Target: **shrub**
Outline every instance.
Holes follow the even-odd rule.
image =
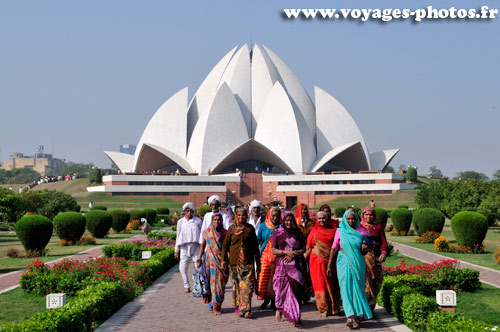
[[[384,230],[387,224],[387,220],[388,218],[386,210],[382,208],[376,207],[374,208],[376,215],[376,219],[375,223],[378,224],[382,225]]]
[[[409,209],[409,206],[404,204],[399,205],[397,208],[402,208]]]
[[[56,233],[60,239],[76,242],[81,238],[85,231],[86,223],[86,219],[80,213],[76,212],[60,212],[55,218],[54,216],[53,222]]]
[[[157,231],[153,231],[147,234],[147,239],[161,239],[166,237],[172,239],[176,240],[176,233],[172,231],[172,232]]]
[[[120,209],[116,209],[109,211],[112,217],[112,229],[117,233],[119,233],[124,230],[129,222],[130,218],[130,213],[127,211]]]
[[[170,221],[171,217],[170,215],[166,214],[157,214],[156,217],[155,224],[162,224],[161,222],[162,218],[164,221],[164,225],[168,225]]]
[[[6,255],[9,257],[14,258],[18,258],[19,256],[19,254],[17,250],[13,248],[8,248],[6,252]]]
[[[96,239],[94,237],[87,235],[89,236],[82,236],[79,241],[79,244],[84,245],[92,244],[96,244]]]
[[[129,211],[130,215],[130,220],[128,221],[139,220],[139,222],[141,218],[146,218],[146,214],[143,210],[135,209]]]
[[[409,294],[415,294],[416,292],[417,291],[408,286],[404,285],[402,285],[402,286],[394,288],[392,293],[390,297],[391,307],[391,312],[394,317],[398,319],[398,321],[403,322],[404,322],[404,319],[402,313],[402,304],[404,296],[408,295]]]
[[[418,181],[417,180],[417,169],[412,167],[409,167],[407,170],[405,177],[407,181],[414,182]]]
[[[450,286],[456,290],[464,291],[469,292],[473,292],[481,287],[481,283],[479,279],[479,271],[468,268],[462,269],[452,269],[444,271],[440,271],[437,275],[437,279],[442,288],[450,288]]]
[[[70,195],[63,192],[52,190],[48,191],[48,190],[41,191],[37,190],[32,190],[22,195],[22,198],[25,211],[32,212],[48,217],[49,219],[53,219],[59,212],[73,211],[77,212],[80,208],[75,199]]]
[[[398,208],[391,212],[391,217],[393,225],[395,230],[400,231],[408,232],[410,228],[412,219],[412,214],[408,209]]]
[[[201,205],[197,207],[196,213],[202,218],[203,218],[206,213],[211,212],[212,209],[211,208],[209,205]]]
[[[100,210],[107,211],[107,207],[106,206],[98,205],[94,205],[92,208],[92,210]]]
[[[422,208],[415,211],[412,219],[413,225],[416,231],[419,236],[426,232],[435,231],[433,232],[441,233],[445,222],[445,215],[440,211],[436,209],[430,208]]]
[[[466,318],[460,314],[449,312],[435,311],[437,312],[430,313],[427,320],[427,332],[461,332],[465,331],[472,332],[483,332],[488,329],[491,330],[491,326],[482,321],[478,321],[468,318]]]
[[[128,234],[132,233],[133,230],[138,230],[140,228],[141,224],[139,220],[131,220],[127,225],[125,231],[126,234]]]
[[[435,298],[425,296],[421,294],[406,294],[403,299],[401,309],[402,314],[405,324],[413,331],[425,331],[425,323],[429,314],[437,310],[437,306]]]
[[[156,211],[152,209],[148,208],[146,208],[142,211],[146,214],[146,219],[150,225],[153,225],[156,219]]]
[[[50,240],[53,232],[53,223],[47,218],[40,215],[28,215],[21,218],[16,224],[16,234],[26,250],[27,251],[36,251],[40,252],[43,251]]]
[[[433,231],[429,231],[431,232],[426,232],[415,238],[415,242],[420,243],[435,243],[435,240],[440,237],[440,233]]]
[[[451,220],[451,225],[454,237],[459,245],[471,247],[475,245],[481,245],[486,235],[488,228],[487,218],[483,215],[476,212],[466,211],[464,212],[460,212],[453,216]]]
[[[500,246],[494,254],[493,253],[493,257],[494,257],[497,264],[500,264]]]
[[[344,207],[338,207],[334,209],[334,213],[337,218],[341,218],[344,214],[346,210],[346,208]]]
[[[378,296],[377,297],[377,303],[386,309],[387,312],[392,312],[391,307],[391,302],[390,297],[393,291],[393,289],[401,284],[397,277],[393,277],[389,276],[390,277],[385,277]]]
[[[102,183],[102,174],[100,169],[98,168],[93,168],[89,170],[89,182],[92,183]]]
[[[113,219],[110,213],[100,210],[94,210],[84,214],[87,222],[87,228],[92,235],[97,238],[101,238],[105,237],[112,225]]]
[[[156,209],[156,213],[158,214],[162,214],[165,215],[170,214],[170,212],[169,208],[164,207],[160,207]]]

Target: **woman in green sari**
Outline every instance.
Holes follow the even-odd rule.
[[[337,232],[334,239],[327,267],[327,275],[332,276],[332,264],[335,258],[337,271],[341,293],[343,307],[347,321],[346,325],[351,328],[357,328],[361,320],[372,319],[372,313],[368,304],[365,291],[365,282],[366,264],[364,256],[369,250],[368,246],[362,242],[369,243],[366,230],[360,226],[360,220],[355,211],[351,210],[347,210],[344,214]]]

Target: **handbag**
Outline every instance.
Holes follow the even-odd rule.
[[[200,270],[196,270],[192,275],[193,279],[193,286],[192,293],[194,297],[200,297],[204,296],[208,294],[208,292],[206,284],[205,279]]]

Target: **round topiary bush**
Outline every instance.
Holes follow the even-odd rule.
[[[399,205],[397,208],[404,208],[409,209],[409,206],[404,204]]]
[[[395,230],[400,231],[408,232],[410,228],[412,220],[412,214],[408,209],[402,208],[395,208],[391,213],[391,217],[393,225]]]
[[[451,220],[451,228],[456,241],[459,245],[464,246],[472,247],[475,245],[481,245],[485,237],[488,230],[488,225],[487,218],[483,215],[479,213],[470,211],[463,211],[465,212],[460,212],[454,215]]]
[[[92,235],[97,238],[101,238],[105,237],[112,225],[113,219],[110,213],[100,210],[93,210],[85,214],[87,224],[87,228]]]
[[[53,225],[49,218],[39,215],[26,215],[17,222],[15,226],[17,235],[26,250],[37,251],[42,251],[49,242],[53,232]]]
[[[130,218],[130,213],[127,211],[120,209],[116,209],[109,211],[112,217],[112,229],[117,233],[119,233],[124,230],[129,222]]]
[[[386,228],[388,216],[386,210],[382,208],[376,207],[374,208],[376,215],[376,219],[375,223],[378,224],[382,225],[384,229]]]
[[[57,215],[53,218],[53,223],[56,233],[60,239],[63,239],[67,241],[72,241],[76,242],[81,238],[85,231],[86,224],[86,220],[84,216],[77,212],[62,212]]]
[[[169,208],[164,207],[160,207],[156,209],[156,213],[158,214],[162,214],[165,215],[170,214],[170,212]]]
[[[139,209],[129,210],[130,216],[130,221],[135,220],[139,220],[142,218],[146,218],[146,213],[142,210]]]
[[[440,211],[436,209],[432,208],[423,208],[416,210],[413,214],[412,222],[418,236],[422,235],[424,233],[433,231],[436,232],[441,233],[445,222],[445,215]]]
[[[92,207],[92,210],[100,210],[107,211],[107,207],[105,206],[100,205],[96,205]]]
[[[204,217],[204,215],[208,212],[212,211],[211,207],[208,205],[201,205],[197,207],[197,211],[196,212],[200,217]]]
[[[344,207],[337,207],[336,209],[335,207],[334,213],[337,218],[341,218],[345,212],[346,210],[346,208]]]
[[[152,225],[154,224],[156,217],[156,211],[150,208],[146,208],[143,210],[146,215],[146,217],[145,217],[149,224]]]

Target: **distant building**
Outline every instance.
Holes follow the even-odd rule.
[[[55,175],[59,172],[66,166],[66,162],[61,159],[53,158],[51,154],[37,154],[34,156],[24,156],[23,153],[16,152],[11,155],[10,161],[2,162],[1,168],[5,170],[11,170],[15,168],[27,168],[35,170],[43,176],[51,176]]]
[[[120,146],[120,153],[123,153],[127,154],[134,155],[136,150],[137,146],[132,144],[123,144],[121,145]]]

